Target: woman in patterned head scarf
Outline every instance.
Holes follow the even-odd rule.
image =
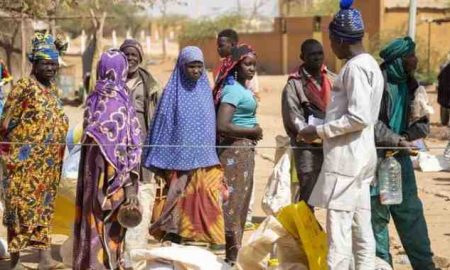
[[[224,167],[224,174],[225,180],[230,189],[230,198],[224,205],[224,210],[226,245],[226,258],[232,265],[236,260],[243,236],[243,231],[250,202],[253,184],[253,175],[255,163],[254,157],[255,153],[254,146],[258,140],[262,139],[262,130],[259,126],[256,116],[257,102],[251,91],[246,86],[246,81],[251,80],[255,74],[256,64],[256,55],[252,48],[244,44],[232,49],[232,53],[226,71],[218,80],[220,87],[220,103],[217,114],[218,124],[218,130],[220,137],[220,145],[228,147],[219,151],[220,162]]]
[[[8,249],[11,254],[11,269],[24,269],[20,262],[20,252],[29,246],[39,249],[40,253],[39,269],[53,269],[64,266],[51,258],[50,247],[51,239],[49,238],[54,209],[54,203],[60,179],[62,161],[64,154],[64,146],[68,122],[58,95],[58,90],[54,81],[59,66],[58,57],[65,46],[50,35],[39,33],[32,40],[33,50],[28,56],[33,66],[30,76],[19,80],[8,96],[0,122],[0,141],[11,143],[2,145],[2,157],[6,166],[6,174],[3,180],[3,184],[5,196],[5,210],[3,220],[8,232]]]
[[[77,187],[76,206],[76,216],[74,232],[74,246],[73,269],[122,269],[123,240],[126,230],[118,221],[117,215],[120,206],[127,205],[136,206],[138,202],[136,198],[141,152],[140,126],[135,111],[125,87],[128,65],[125,54],[117,50],[110,50],[102,54],[98,64],[97,73],[98,78],[95,89],[89,96],[86,102],[83,144],[80,165],[80,174]]]
[[[216,131],[215,111],[213,102],[212,93],[204,66],[203,54],[199,48],[190,46],[183,49],[180,53],[177,63],[169,81],[164,90],[153,121],[148,140],[150,147],[146,156],[144,165],[155,172],[155,178],[160,187],[153,217],[155,221],[150,230],[152,234],[159,238],[176,242],[203,242],[210,245],[212,249],[223,248],[224,240],[224,226],[222,210],[223,172],[215,149]]]

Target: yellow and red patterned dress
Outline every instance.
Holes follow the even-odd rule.
[[[32,77],[19,80],[8,96],[0,122],[0,141],[10,142],[12,144],[2,146],[2,158],[4,162],[6,172],[3,181],[3,185],[5,200],[5,212],[3,218],[3,223],[8,229],[8,246],[9,252],[17,252],[29,246],[42,249],[48,248],[50,244],[49,234],[54,212],[54,203],[60,180],[62,164],[65,146],[65,140],[68,127],[68,119],[64,112],[61,102],[58,96],[58,88],[53,84],[47,88],[40,84]]]

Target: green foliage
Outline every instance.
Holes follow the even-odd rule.
[[[283,2],[284,8],[287,8],[290,16],[327,16],[336,13],[339,9],[339,1],[337,0],[284,0]]]
[[[428,73],[429,72],[425,72],[423,73],[419,72],[416,74],[416,78],[418,81],[427,85],[430,85],[436,82],[437,80],[438,73],[432,70]]]
[[[59,9],[58,14],[63,16],[66,15],[73,16],[77,15],[84,16],[84,19],[79,19],[65,20],[57,21],[62,30],[69,33],[73,38],[79,35],[83,29],[91,30],[93,26],[89,17],[91,17],[90,10],[106,12],[108,16],[103,30],[108,33],[115,29],[119,33],[124,35],[130,29],[133,36],[141,29],[147,27],[149,23],[149,20],[145,13],[144,6],[136,4],[136,1],[113,1],[113,2],[106,0],[97,0],[95,4],[94,1],[79,1],[77,8],[72,8],[68,7],[63,9]],[[97,16],[102,13],[97,12]]]
[[[192,20],[186,23],[183,27],[181,33],[179,37],[180,42],[187,41],[200,41],[211,37],[215,37],[220,30],[227,28],[238,28],[243,25],[243,17],[237,14],[232,14],[230,15],[225,15],[218,17],[214,19],[208,18],[204,18],[200,20]]]
[[[315,3],[314,5],[313,12],[315,16],[325,16],[329,15],[334,14],[339,10],[339,1],[335,0],[320,0]]]
[[[175,27],[179,25],[182,25],[189,22],[189,18],[187,15],[177,14],[168,14],[164,17],[166,18],[161,17],[151,18],[151,22],[157,23],[159,25],[167,27]]]
[[[22,12],[30,16],[40,18],[48,15],[54,11],[57,7],[64,6],[69,6],[76,5],[76,0],[38,0],[40,1],[32,0],[5,0],[1,2],[2,6],[1,4],[0,8],[8,12],[20,13]]]
[[[88,29],[92,28],[92,23],[88,16],[90,16],[88,7],[84,5],[79,5],[75,8],[69,7],[63,7],[57,10],[57,16],[83,16],[83,19],[76,19],[58,20],[57,23],[61,30],[68,33],[71,37],[76,37],[81,34],[83,29]]]

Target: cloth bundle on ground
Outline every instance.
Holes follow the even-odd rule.
[[[231,268],[221,259],[212,253],[199,247],[170,244],[170,246],[157,247],[150,249],[136,249],[131,252],[131,257],[135,264],[135,270],[170,270],[230,270]]]
[[[261,205],[264,212],[268,215],[275,215],[281,208],[290,204],[291,202],[291,166],[292,150],[289,148],[283,148],[284,152],[278,160],[277,159],[272,173],[269,178],[268,182],[266,185]]]
[[[68,154],[63,163],[63,167],[62,174],[63,178],[78,179],[78,171],[80,159],[81,149],[81,145],[79,145],[81,141],[83,130],[82,121],[73,128],[69,130],[66,141],[68,150]]]
[[[292,204],[281,209],[277,217],[269,216],[261,225],[246,244],[240,250],[237,261],[237,267],[244,270],[249,269],[266,269],[269,254],[272,250],[275,243],[277,247],[277,256],[280,263],[278,269],[293,269],[300,270],[304,269],[317,270],[323,270],[327,269],[326,262],[327,248],[327,238],[313,214],[305,202],[303,201],[296,204]]]
[[[81,141],[83,130],[82,124],[81,122],[73,128],[69,130],[66,141],[68,150],[68,154],[63,163],[62,175],[62,179],[59,186],[59,191],[56,198],[55,205],[55,212],[53,226],[53,231],[55,234],[72,235],[73,223],[75,215],[75,206],[76,188],[80,159],[81,149],[81,145],[78,145]]]
[[[237,268],[241,270],[249,269],[260,270],[267,269],[267,266],[270,254],[276,244],[276,253],[279,263],[277,269],[285,269],[308,270],[306,256],[296,240],[283,226],[274,216],[268,216],[253,234],[249,241],[240,249],[237,264]]]

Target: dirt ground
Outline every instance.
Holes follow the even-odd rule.
[[[259,145],[264,147],[257,150],[256,168],[255,173],[256,194],[254,206],[254,219],[260,221],[265,217],[260,205],[266,183],[272,169],[275,149],[270,147],[276,145],[275,136],[285,134],[282,124],[280,111],[281,105],[280,97],[283,86],[286,80],[286,76],[260,76],[261,92],[261,100],[258,110],[258,116],[264,132],[264,138]],[[446,172],[434,173],[428,173],[416,172],[418,185],[420,189],[420,196],[423,202],[433,250],[438,258],[442,269],[450,269],[448,262],[450,257],[450,174]],[[433,117],[433,135],[426,142],[429,147],[445,147],[447,141],[441,140],[447,136],[447,129],[438,126],[438,108],[435,103],[436,94],[430,90],[430,98],[435,106],[436,113]],[[393,225],[391,224],[392,249],[397,269],[404,270],[412,268],[405,262],[402,249]],[[147,67],[162,82],[167,82],[174,60]],[[82,108],[66,107],[66,112],[70,119],[71,128],[81,120]],[[55,258],[61,259],[58,252],[59,247],[67,237],[62,235],[53,235],[53,249]],[[36,268],[37,256],[32,251],[25,253],[24,261],[27,267]],[[320,222],[324,225],[325,215],[323,210],[317,210],[317,216]],[[0,261],[0,269],[8,269],[9,261]],[[5,230],[0,228],[0,237],[5,238]],[[433,149],[433,153],[440,153],[444,149]],[[248,231],[246,238],[250,235]]]

